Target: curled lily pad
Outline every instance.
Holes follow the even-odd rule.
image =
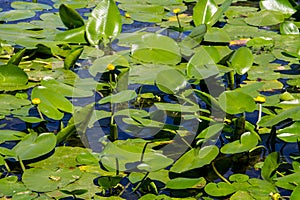
[[[280,33],[283,34],[295,34],[295,35],[299,34],[299,30],[298,28],[293,22],[289,21],[286,21],[280,24]]]
[[[63,4],[61,4],[59,8],[59,14],[64,25],[70,29],[76,28],[80,27],[84,25],[84,21],[82,17],[80,15],[76,10],[72,8],[67,5]]]
[[[174,94],[178,92],[187,86],[187,82],[185,78],[181,73],[176,70],[172,69],[168,70],[165,70],[158,73],[156,79],[156,84],[160,90],[168,94]]]
[[[28,77],[26,73],[21,69],[15,65],[11,64],[7,64],[9,65],[4,65],[0,66],[0,91],[2,87],[2,89],[6,90],[6,88],[9,90],[14,90],[14,86],[17,91],[19,86],[20,87],[21,87],[26,85],[28,81]]]

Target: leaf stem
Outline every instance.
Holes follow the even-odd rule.
[[[21,168],[24,173],[26,170],[25,166],[23,162],[20,158],[19,156],[16,157],[18,158]]]
[[[218,172],[215,166],[214,162],[211,163],[211,164],[214,171],[220,179],[229,184],[231,184],[227,179]]]

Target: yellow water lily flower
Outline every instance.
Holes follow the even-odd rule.
[[[254,98],[255,102],[260,103],[265,103],[266,99],[265,97],[261,96],[256,96],[258,97]]]
[[[115,70],[115,66],[112,64],[108,64],[107,66],[107,70],[111,71]]]
[[[174,10],[173,8],[173,13],[176,14],[177,14],[182,10],[179,8],[175,8]]]
[[[35,98],[33,99],[32,100],[32,104],[37,105],[41,103],[41,100],[39,98]]]

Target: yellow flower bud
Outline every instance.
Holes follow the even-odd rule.
[[[255,102],[258,103],[265,103],[266,99],[265,97],[261,96],[256,96],[258,97],[254,98]]]
[[[177,14],[181,11],[180,8],[175,8],[174,10],[173,8],[173,13],[176,14]]]
[[[32,100],[32,104],[37,105],[41,103],[41,100],[39,98],[35,98],[33,99]]]
[[[112,64],[108,64],[107,66],[107,70],[111,71],[115,70],[115,66]]]
[[[127,18],[131,18],[131,16],[127,13],[125,13],[125,17]]]

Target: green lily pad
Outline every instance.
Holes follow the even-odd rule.
[[[32,169],[28,169],[23,173],[22,178],[22,180],[28,189],[39,192],[46,192],[53,191],[59,188],[62,188],[67,185],[79,179],[81,175],[81,171],[78,168],[74,169],[58,169],[54,170],[35,168],[30,168]]]
[[[43,86],[37,86],[39,87],[35,87],[32,91],[31,97],[32,99],[36,98],[40,99],[41,103],[38,106],[41,112],[50,118],[57,120],[62,119],[64,115],[63,113],[58,110],[60,110],[71,113],[73,110],[73,106],[70,102],[70,101],[65,98],[62,94],[57,93],[53,89]],[[51,94],[56,93],[56,95],[55,96]]]
[[[249,132],[247,132],[242,134],[240,140],[237,140],[233,142],[226,144],[221,148],[221,152],[225,154],[232,154],[239,153],[251,150],[253,148],[258,144],[258,138],[256,134]]]
[[[55,151],[53,155],[45,159],[44,160],[29,164],[30,167],[39,168],[51,169],[64,168],[71,168],[76,166],[79,164],[76,159],[78,158],[76,157],[82,154],[88,153],[88,150],[84,148],[79,147],[75,147],[61,146],[63,147],[59,147],[55,148]]]
[[[7,196],[11,196],[17,193],[26,191],[28,190],[24,185],[23,183],[19,182],[18,181],[18,177],[16,176],[10,176],[8,177],[7,177],[0,179],[0,197]]]
[[[171,179],[171,180],[167,182],[165,187],[171,189],[183,189],[194,188],[198,189],[203,188],[206,184],[206,180],[202,177],[198,178],[179,178]]]
[[[236,190],[232,185],[227,183],[221,182],[219,183],[208,183],[205,187],[204,189],[206,193],[212,196],[220,197],[222,196],[226,196],[231,194],[235,192]]]
[[[11,10],[9,11],[1,12],[0,15],[0,21],[11,21],[22,20],[30,18],[35,16],[37,14],[34,11],[30,10]]]
[[[168,94],[174,94],[178,92],[182,89],[183,89],[187,86],[187,82],[185,78],[181,73],[176,70],[166,70],[159,72],[157,75],[155,83],[160,90]]]
[[[118,54],[112,54],[114,55],[109,55],[99,58],[98,58],[94,61],[92,65],[89,69],[89,72],[94,76],[98,75],[96,74],[98,73],[102,73],[106,71],[107,71],[107,65],[112,64],[115,66],[122,66],[124,67],[129,66],[128,60],[123,56]]]
[[[224,111],[230,114],[236,114],[244,112],[253,112],[256,108],[257,107],[252,97],[244,93],[239,92],[235,91],[225,91],[219,96],[219,100],[218,100],[221,107]]]
[[[12,88],[15,87],[22,86],[26,85],[28,81],[28,77],[26,73],[21,69],[18,67],[12,64],[7,64],[9,65],[4,65],[0,66],[0,90],[1,88],[12,87]]]
[[[19,131],[9,130],[0,130],[0,143],[2,143],[8,141],[18,141],[22,139],[23,137],[27,135],[28,134]]]
[[[200,149],[196,149],[194,148],[185,153],[184,155],[177,160],[171,168],[170,171],[177,173],[181,173],[190,170],[197,168],[203,167],[205,165],[210,164],[212,160],[214,160],[219,153],[219,151],[218,147],[214,145],[209,145],[211,146],[205,146]]]
[[[137,96],[136,92],[133,90],[124,90],[115,94],[110,95],[101,99],[98,103],[101,104],[110,103],[114,104],[112,103],[119,103],[126,102],[133,99]]]
[[[189,61],[187,65],[187,75],[192,78],[200,79],[204,79],[214,75],[218,74],[219,72],[218,68],[214,60],[213,56],[211,56],[209,52],[203,47],[201,46],[199,49],[198,47],[196,52]]]
[[[16,153],[17,159],[24,160],[28,160],[33,159],[46,154],[53,150],[55,148],[56,144],[56,138],[54,134],[52,133],[45,133],[38,135],[36,135],[38,134],[34,132],[25,136],[12,150]]]
[[[145,142],[140,142],[132,140],[128,140],[121,145],[116,144],[112,143],[108,143],[107,145],[101,153],[100,158],[101,158],[101,162],[107,169],[111,169],[111,171],[116,171],[116,160],[118,160],[119,170],[122,171],[156,171],[164,168],[168,166],[173,163],[172,159],[168,158],[162,154],[148,149],[144,153],[142,162],[141,159],[142,153]]]
[[[28,2],[19,1],[15,1],[11,3],[11,7],[16,9],[23,10],[39,10],[39,11],[41,10],[48,9],[48,10],[53,8],[49,5],[40,3]]]
[[[257,26],[269,26],[278,24],[284,21],[284,16],[281,12],[273,11],[263,10],[249,15],[249,17],[245,19],[245,22],[250,25]]]
[[[132,52],[132,57],[142,62],[148,63],[163,64],[171,64],[175,65],[181,61],[180,49],[176,42],[172,39],[168,37],[161,35],[152,33],[148,33],[148,34],[143,35],[141,39],[141,42],[132,45],[131,54]]]

